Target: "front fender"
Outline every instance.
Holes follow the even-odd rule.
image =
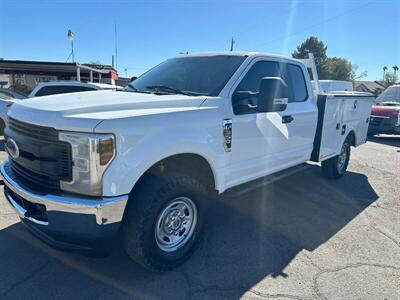
[[[103,196],[114,196],[130,193],[136,183],[145,172],[156,163],[164,159],[173,155],[190,153],[202,156],[210,164],[215,180],[215,187],[218,191],[223,183],[223,177],[219,171],[225,163],[226,157],[222,145],[222,139],[221,128],[209,128],[205,129],[179,126],[179,127],[174,126],[173,130],[169,127],[164,130],[160,129],[155,132],[150,129],[148,134],[139,137],[135,135],[117,138],[118,148],[116,157],[105,173],[103,179]]]

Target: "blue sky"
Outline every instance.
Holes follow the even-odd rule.
[[[235,50],[265,51],[289,56],[297,46],[310,35],[318,36],[328,47],[328,55],[343,57],[358,65],[358,73],[368,70],[368,79],[373,80],[382,78],[382,66],[400,65],[400,1],[392,0],[355,1],[350,0],[312,1],[263,1],[259,0],[239,1],[232,0],[178,1],[56,1],[0,0],[0,57],[7,59],[34,60],[65,61],[70,53],[70,44],[66,36],[68,29],[72,29],[75,34],[75,60],[80,62],[99,61],[105,64],[111,64],[111,57],[114,53],[114,21],[118,24],[118,72],[124,76],[126,67],[128,76],[139,75],[150,67],[167,58],[187,51],[192,52],[228,50],[232,35],[236,41]]]

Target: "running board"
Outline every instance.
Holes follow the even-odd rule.
[[[261,178],[233,187],[225,191],[222,195],[233,197],[237,197],[248,193],[261,188],[270,184],[277,181],[308,169],[311,167],[309,164],[304,163],[299,165],[283,170]]]

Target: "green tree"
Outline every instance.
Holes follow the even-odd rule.
[[[324,43],[317,38],[318,37],[311,36],[304,41],[301,45],[297,46],[297,50],[292,53],[293,58],[301,59],[308,58],[309,53],[313,53],[318,73],[320,79],[328,79],[325,65],[327,60],[327,54],[326,56],[327,47]]]
[[[397,70],[398,72],[399,68],[397,65],[395,65],[392,67],[394,71],[394,75],[397,75]]]
[[[395,72],[391,73],[392,72],[388,72],[385,74],[385,78],[384,82],[387,87],[393,85],[397,83],[398,79],[397,74]]]
[[[353,65],[347,60],[343,58],[333,57],[331,58],[327,58],[326,63],[325,61],[325,66],[327,73],[327,79],[340,80],[349,81],[356,77],[354,70],[353,72]]]
[[[383,80],[385,80],[387,70],[388,70],[387,66],[384,66],[383,69]]]
[[[352,69],[351,80],[353,81],[353,85],[355,81],[367,77],[368,73],[366,70],[358,74],[357,75],[358,65],[354,64],[352,64]]]
[[[311,36],[304,41],[301,45],[297,46],[297,50],[292,53],[292,57],[301,59],[304,58],[308,58],[309,53],[313,53],[318,73],[319,79],[336,80],[354,81],[361,78],[366,77],[367,72],[365,71],[358,75],[356,73],[358,67],[346,59],[338,57],[328,57],[326,53],[328,47],[321,41],[318,38]]]

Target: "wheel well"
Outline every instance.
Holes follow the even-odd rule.
[[[161,175],[168,172],[175,172],[188,175],[195,178],[201,182],[210,192],[215,192],[215,187],[216,187],[214,174],[210,165],[206,159],[201,156],[196,154],[189,154],[180,154],[171,156],[164,159],[156,163],[149,169],[145,172],[139,180],[148,175]]]
[[[355,146],[356,140],[355,134],[353,130],[349,132],[347,136],[348,140],[349,138],[350,144],[351,146]]]

